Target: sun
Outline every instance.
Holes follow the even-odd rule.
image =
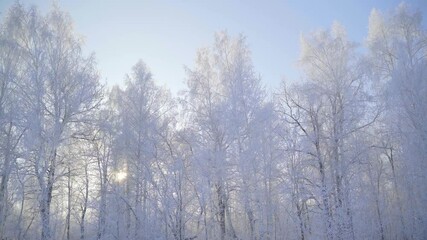
[[[115,175],[115,179],[117,182],[121,182],[124,181],[127,177],[127,172],[126,172],[122,170],[121,170],[115,174],[116,176]]]

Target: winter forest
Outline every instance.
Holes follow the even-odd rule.
[[[184,69],[186,87],[176,96],[157,83],[149,69],[142,60],[129,67],[123,87],[102,85],[102,70],[97,68],[95,56],[83,53],[81,36],[73,30],[73,21],[68,13],[55,5],[47,13],[16,3],[2,15],[0,33],[0,239],[93,239],[200,240],[353,239],[427,239],[427,31],[422,22],[422,12],[403,3],[386,12],[373,9],[369,17],[368,33],[363,42],[357,43],[350,41],[343,26],[338,23],[331,23],[330,29],[301,34],[298,64],[302,74],[301,81],[283,81],[281,87],[267,92],[261,78],[254,67],[246,37],[221,31],[214,34],[210,45],[201,47],[195,54],[195,62]]]

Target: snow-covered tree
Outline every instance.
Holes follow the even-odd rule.
[[[304,153],[318,172],[316,178],[308,180],[317,184],[319,189],[314,196],[323,212],[323,221],[326,239],[351,239],[355,237],[352,215],[353,208],[352,183],[359,180],[353,174],[361,160],[359,156],[368,147],[359,144],[368,127],[374,123],[379,113],[374,106],[366,88],[368,84],[363,63],[355,52],[355,45],[347,40],[345,31],[341,25],[335,23],[329,31],[320,31],[302,39],[301,65],[307,79],[306,83],[290,88],[286,88],[282,94],[282,111],[285,116],[284,120],[294,128],[303,140],[297,140],[296,148],[291,150]],[[299,178],[292,181],[306,181]]]
[[[75,36],[69,16],[55,7],[44,17],[34,8],[27,10],[17,3],[12,10],[9,25],[17,25],[16,33],[12,43],[20,50],[20,81],[14,82],[24,109],[25,119],[24,152],[22,158],[32,163],[33,170],[39,186],[39,207],[42,226],[42,239],[49,239],[53,237],[50,226],[51,206],[55,182],[61,177],[60,165],[63,163],[65,152],[63,152],[69,139],[80,133],[81,126],[89,121],[91,111],[98,106],[99,98],[101,89],[98,80],[98,74],[95,68],[93,57],[84,57],[81,51],[81,41]]]
[[[369,32],[367,41],[375,78],[378,83],[378,87],[383,95],[386,106],[386,113],[382,120],[384,124],[382,128],[383,150],[389,160],[388,168],[391,168],[393,175],[393,190],[397,200],[395,204],[396,214],[400,216],[401,231],[390,236],[409,239],[418,239],[426,235],[425,224],[427,220],[424,215],[420,214],[427,204],[427,198],[425,185],[421,183],[426,181],[425,176],[427,169],[426,153],[427,145],[427,128],[425,127],[427,107],[427,88],[426,73],[427,33],[422,24],[422,16],[420,11],[412,11],[406,3],[401,3],[391,14],[383,14],[377,10],[372,10],[369,20]]]
[[[124,86],[114,86],[109,90],[101,87],[94,55],[84,55],[82,38],[75,33],[70,16],[55,5],[46,13],[39,12],[36,7],[26,8],[17,1],[5,14],[0,23],[0,239],[152,239],[173,240],[216,239],[224,240],[299,239],[424,239],[427,235],[426,223],[427,189],[425,184],[427,169],[427,69],[427,36],[420,11],[413,11],[404,3],[388,14],[373,9],[369,21],[369,30],[365,45],[360,46],[349,39],[343,26],[335,22],[330,29],[302,35],[299,65],[302,72],[301,82],[292,84],[285,82],[271,94],[264,90],[260,76],[256,73],[247,39],[242,35],[232,36],[225,32],[216,33],[212,45],[198,50],[194,66],[185,68],[187,88],[176,98],[164,87],[160,87],[144,62],[138,61],[126,77]]]
[[[258,223],[262,224],[261,200],[258,191],[257,181],[261,170],[262,157],[260,143],[257,134],[262,125],[266,121],[261,114],[265,100],[265,94],[260,84],[260,80],[255,72],[251,61],[249,48],[243,35],[232,39],[226,32],[220,32],[215,35],[215,41],[212,47],[201,49],[197,54],[196,66],[192,69],[187,69],[187,83],[189,89],[183,99],[183,106],[188,122],[188,128],[192,130],[194,135],[191,140],[194,156],[195,165],[199,175],[197,179],[205,227],[205,237],[210,237],[222,239],[231,238],[237,238],[239,234],[243,234],[254,239],[260,236]],[[240,233],[236,229],[237,218],[240,214],[244,214],[246,223],[238,222],[239,226],[244,227],[245,231]]]

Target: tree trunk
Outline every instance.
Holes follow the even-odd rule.
[[[107,183],[108,178],[107,180],[108,175],[107,168],[108,167],[106,161],[104,152],[102,157],[98,155],[98,165],[99,175],[101,183],[100,188],[100,202],[99,213],[97,240],[103,239],[105,234],[106,214],[106,205]],[[100,150],[97,146],[97,151],[101,151]],[[105,145],[103,150],[105,151]]]
[[[86,162],[85,167],[85,186],[84,199],[82,212],[80,224],[80,239],[85,239],[85,220],[87,208],[87,206],[89,195],[89,183],[88,166]]]
[[[223,188],[221,185],[221,183],[219,183],[218,185],[217,183],[217,187],[218,207],[219,222],[220,228],[220,239],[223,240],[225,239],[226,233],[226,221],[225,217],[226,207],[225,197],[223,192]]]
[[[41,239],[44,240],[49,240],[51,239],[50,224],[50,207],[46,200],[42,198],[41,203],[41,212],[42,228]],[[44,195],[43,198],[45,197]]]
[[[71,170],[69,165],[68,167],[68,181],[67,185],[68,189],[68,196],[67,200],[68,200],[67,204],[67,208],[66,225],[66,232],[67,240],[70,240],[70,229],[71,221],[70,223],[71,213],[71,199],[72,191],[71,174]]]
[[[5,233],[4,229],[6,218],[6,209],[8,209],[7,203],[6,198],[7,200],[7,187],[11,170],[12,165],[11,156],[11,137],[12,123],[9,123],[9,126],[7,131],[6,142],[6,146],[4,152],[4,161],[3,168],[1,173],[0,192],[0,239],[3,239],[3,234]]]

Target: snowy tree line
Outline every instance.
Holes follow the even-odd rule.
[[[299,83],[285,83],[272,94],[267,93],[252,63],[250,50],[244,36],[231,36],[224,32],[215,33],[213,45],[198,50],[194,66],[185,68],[187,88],[176,97],[156,84],[147,66],[140,60],[125,78],[125,88],[102,86],[94,57],[82,54],[82,38],[74,32],[69,15],[55,6],[46,14],[41,14],[35,7],[26,8],[16,2],[7,12],[1,22],[0,45],[0,239],[221,239],[425,239],[427,235],[427,32],[423,27],[421,13],[403,4],[387,14],[372,10],[369,20],[369,34],[361,45],[347,39],[345,28],[335,22],[329,30],[321,30],[301,37],[301,52],[299,62],[303,75]]]

